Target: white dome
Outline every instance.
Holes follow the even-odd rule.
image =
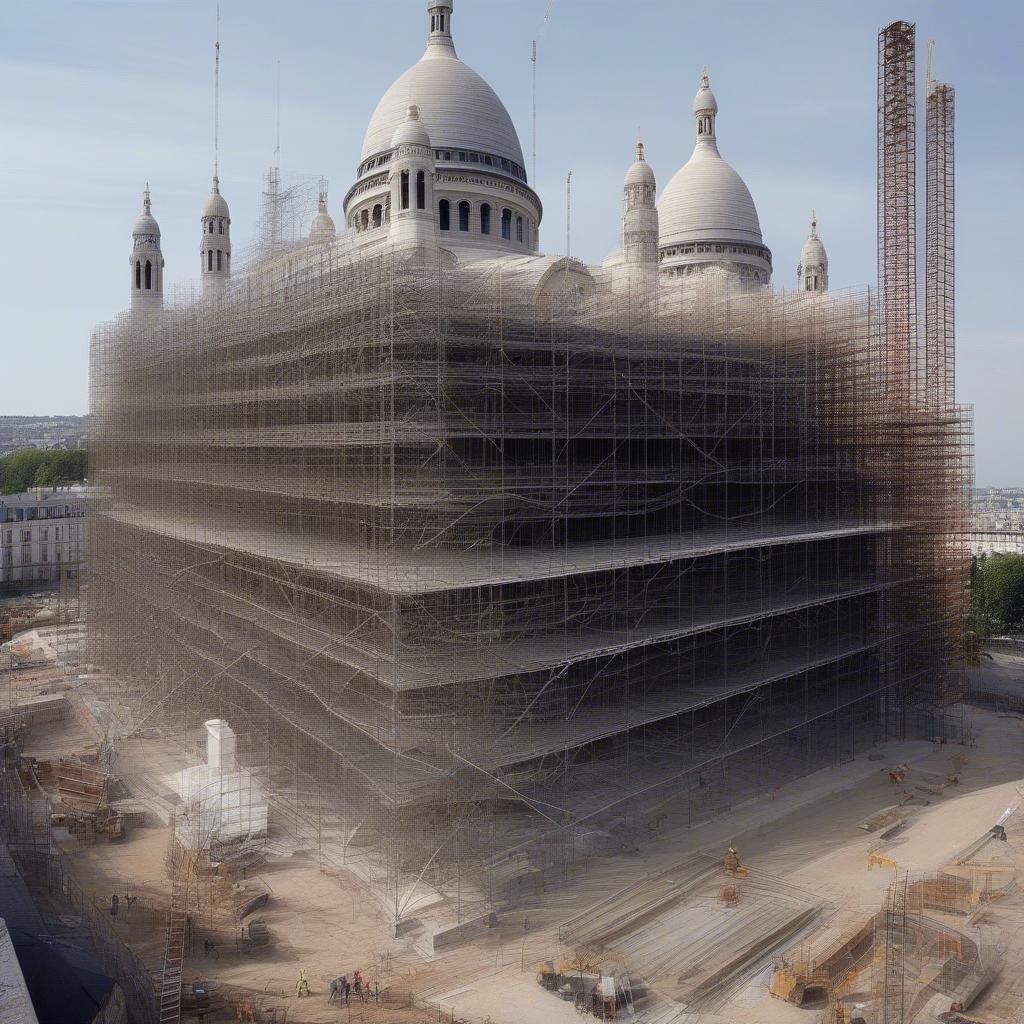
[[[421,120],[418,107],[414,104],[408,107],[405,117],[396,129],[391,139],[391,148],[407,145],[421,146],[427,148],[431,148],[431,139]]]
[[[214,217],[230,218],[228,205],[223,197],[219,192],[219,180],[215,177],[213,183],[213,188],[203,207],[201,218]]]
[[[758,216],[751,194],[739,174],[720,157],[715,146],[703,142],[698,144],[691,158],[674,176],[663,191],[658,207],[660,218],[660,242],[662,246],[691,241],[722,240],[763,243]]]
[[[132,230],[132,235],[147,235],[160,236],[161,232],[158,224],[151,212],[151,203],[148,185],[144,193],[143,209],[134,223]]]
[[[149,213],[144,212],[137,217],[132,229],[132,234],[142,234],[155,235],[159,236],[161,234],[159,226],[155,218]]]
[[[318,211],[311,223],[309,234],[309,242],[316,244],[322,244],[334,241],[336,237],[336,224],[327,209],[325,194],[321,194],[318,205]]]
[[[827,256],[823,245],[819,239],[809,239],[805,242],[801,252],[801,263],[805,265],[816,264],[823,264],[827,263]]]
[[[656,184],[654,172],[649,163],[646,162],[644,155],[643,142],[637,142],[637,157],[628,171],[624,181],[625,186],[644,184],[653,186]]]
[[[490,86],[473,70],[456,57],[453,46],[429,45],[423,57],[394,82],[377,105],[365,134],[360,161],[389,149],[394,132],[405,121],[407,108],[412,103],[418,105],[422,122],[435,148],[475,151],[508,159],[523,167],[524,159],[518,136],[505,106]]]
[[[717,100],[713,92],[709,86],[702,86],[696,94],[693,102],[692,109],[694,114],[709,110],[714,113],[718,113],[718,107]]]
[[[800,262],[802,266],[815,265],[827,265],[828,260],[825,248],[816,231],[816,218],[812,218],[811,225],[808,236],[803,245],[800,256]]]

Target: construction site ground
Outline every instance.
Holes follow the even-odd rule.
[[[921,741],[894,743],[863,753],[851,762],[797,781],[695,829],[669,827],[637,837],[628,849],[581,864],[572,880],[500,915],[497,927],[433,956],[422,928],[396,939],[385,912],[355,875],[323,865],[315,850],[273,853],[244,879],[200,882],[201,898],[185,968],[185,982],[204,981],[233,1021],[240,1003],[289,1022],[359,1020],[416,1024],[443,1018],[509,1024],[541,1024],[579,1019],[573,1005],[537,984],[538,965],[586,950],[604,972],[623,971],[650,990],[631,1019],[659,1024],[691,1020],[773,1022],[812,1020],[807,1011],[768,995],[772,955],[854,927],[878,910],[893,876],[892,864],[912,873],[936,871],[994,824],[1024,786],[1024,719],[1019,714],[966,706],[970,743],[963,746]],[[116,930],[158,976],[163,952],[170,825],[162,823],[131,830],[122,842],[61,843],[74,875],[100,906],[119,896]],[[1011,890],[985,910],[988,932],[1001,935],[1002,972],[977,1004],[981,1021],[1012,1021],[1013,1005],[1024,997],[1022,906]],[[151,735],[127,740],[118,745],[117,771],[133,791],[160,790],[164,778],[182,764],[180,742]],[[43,759],[93,752],[102,737],[89,722],[86,702],[76,699],[77,712],[62,721],[31,728],[23,753]],[[235,891],[269,893],[260,912],[273,937],[268,949],[245,953],[237,940],[241,928],[226,908]],[[974,673],[975,688],[1024,695],[1024,657],[993,652]],[[356,970],[389,993],[389,1004],[327,1004],[329,979]],[[858,824],[910,797],[908,826],[883,849],[885,864],[868,869],[869,853],[880,850],[879,833],[858,829]],[[55,666],[6,672],[10,701],[68,685]],[[1024,830],[1019,814],[1010,818],[1000,855],[1011,863],[1008,879],[1024,872]],[[736,905],[722,905],[719,887],[731,881],[720,864],[727,846],[736,845],[749,874],[737,882]],[[885,768],[904,761],[910,768],[902,785],[893,784]],[[296,999],[298,970],[305,970],[312,993]],[[958,768],[959,782],[945,782]],[[205,952],[204,938],[217,945]]]

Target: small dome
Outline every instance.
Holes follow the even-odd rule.
[[[132,235],[154,235],[159,237],[161,233],[158,223],[151,213],[151,201],[148,185],[144,193],[143,204],[143,209],[134,223],[132,230]]]
[[[701,85],[696,94],[693,103],[692,109],[694,114],[710,110],[713,114],[718,112],[718,106],[716,98],[709,85],[709,80],[706,68],[705,68],[702,75]]]
[[[391,147],[395,148],[405,145],[414,145],[431,148],[431,139],[420,117],[420,112],[418,106],[414,104],[407,108],[405,120],[396,128],[391,140]]]
[[[645,159],[643,142],[637,142],[637,148],[636,159],[628,171],[624,181],[625,186],[644,184],[654,186],[656,182],[653,170]]]
[[[208,197],[203,207],[201,216],[202,218],[213,217],[221,217],[230,219],[228,204],[219,192],[219,179],[214,177],[211,193]]]
[[[316,244],[324,244],[334,241],[336,237],[336,226],[327,209],[326,196],[321,192],[318,205],[318,210],[311,223],[309,235],[309,242]]]
[[[803,245],[800,256],[800,262],[803,267],[810,265],[827,265],[828,260],[825,248],[817,233],[817,223],[816,218],[812,213],[812,218],[808,236]]]

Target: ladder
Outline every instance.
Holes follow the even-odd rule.
[[[158,1024],[181,1024],[181,992],[187,923],[188,884],[191,864],[187,852],[177,844],[175,832],[172,826],[170,859],[172,876],[171,895],[166,924],[163,966],[158,992]]]
[[[882,1024],[904,1024],[905,970],[906,945],[908,938],[906,899],[907,873],[898,873],[890,887],[887,897],[885,915],[885,934],[883,970],[883,1009]]]

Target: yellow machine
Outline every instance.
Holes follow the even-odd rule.
[[[884,868],[889,868],[895,871],[899,869],[895,860],[884,856],[878,853],[869,852],[867,859],[867,864],[869,871],[875,867]]]
[[[726,872],[732,876],[738,878],[745,877],[748,873],[747,868],[743,867],[740,860],[739,851],[734,847],[730,846],[727,851],[723,862]]]

